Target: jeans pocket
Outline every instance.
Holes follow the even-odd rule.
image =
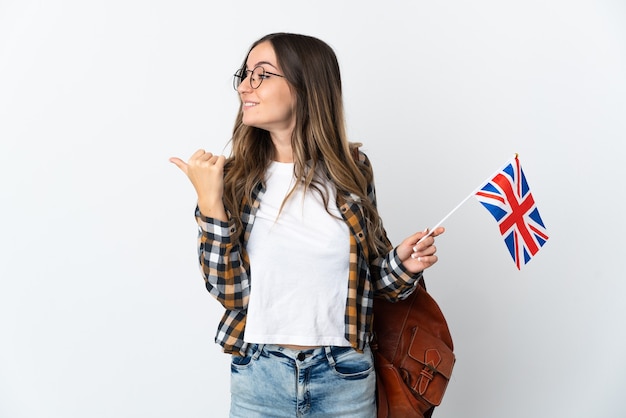
[[[331,355],[334,361],[332,367],[335,373],[344,379],[351,380],[358,380],[366,378],[374,372],[374,366],[372,354],[368,347],[361,353],[350,347],[331,347]]]
[[[258,349],[258,345],[253,345],[247,348],[246,355],[241,356],[234,354],[231,357],[231,372],[236,373],[236,372],[244,370],[248,368],[252,365],[253,361],[252,361]]]

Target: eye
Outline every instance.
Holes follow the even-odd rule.
[[[257,66],[259,67],[255,67],[252,71],[250,71],[252,75],[252,78],[256,80],[257,79],[265,79],[265,71],[263,67]]]

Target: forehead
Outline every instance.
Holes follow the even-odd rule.
[[[266,41],[254,47],[250,52],[248,56],[246,64],[249,69],[253,68],[260,65],[267,65],[278,69],[277,61],[274,49],[270,42]]]

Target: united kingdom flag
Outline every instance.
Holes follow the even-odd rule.
[[[531,259],[548,240],[547,232],[531,193],[517,155],[510,161],[490,180],[485,183],[474,195],[480,202],[493,216],[499,224],[499,228],[508,249],[518,269],[524,264],[528,263]]]

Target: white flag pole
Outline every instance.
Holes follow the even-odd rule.
[[[484,184],[488,182],[500,172],[509,164],[510,160],[508,160],[502,167],[497,170],[477,187],[465,198],[445,216],[434,226],[430,229],[428,233],[419,240],[416,245],[432,234],[435,229],[442,225],[442,223],[446,220],[468,200],[477,193],[476,192],[482,188]],[[513,158],[517,158],[518,154],[516,153]]]

